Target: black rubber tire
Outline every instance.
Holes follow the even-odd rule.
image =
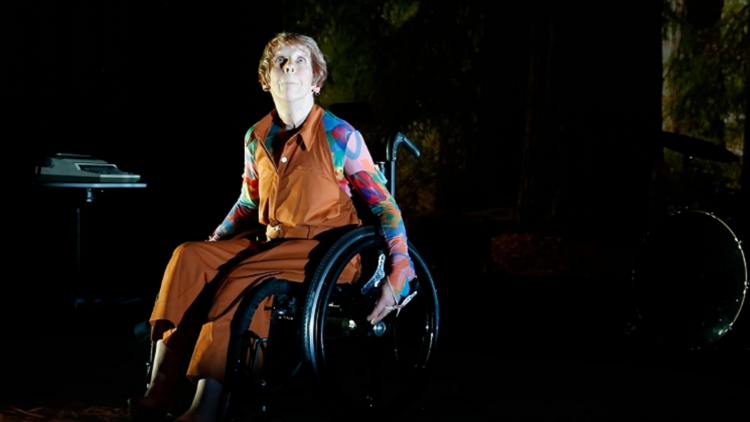
[[[268,338],[277,338],[282,337],[292,343],[277,346],[272,352],[281,351],[283,355],[274,361],[283,361],[282,368],[276,373],[272,373],[264,378],[267,383],[264,391],[254,391],[256,386],[248,383],[247,375],[243,373],[241,361],[241,357],[247,353],[243,346],[243,338],[259,305],[269,296],[273,296],[277,299],[281,296],[291,296],[293,292],[292,282],[272,278],[263,281],[245,295],[239,305],[231,324],[231,334],[227,354],[226,379],[225,395],[222,400],[222,408],[226,409],[230,400],[229,391],[233,397],[231,401],[231,407],[243,406],[242,402],[237,404],[238,394],[248,396],[254,401],[266,401],[267,395],[278,390],[297,373],[303,363],[299,349],[299,319],[295,322],[294,335],[280,336],[276,332],[273,316]],[[263,366],[267,368],[269,356]],[[229,409],[231,414],[235,413],[233,409]],[[258,403],[262,406],[266,403]]]
[[[383,237],[374,226],[365,226],[344,235],[326,254],[312,278],[305,303],[303,322],[303,339],[304,357],[315,379],[322,388],[318,389],[335,408],[347,411],[361,407],[391,411],[410,403],[421,390],[428,374],[429,364],[437,345],[439,329],[439,306],[434,282],[425,263],[414,247],[409,243],[409,252],[418,276],[412,283],[412,291],[419,291],[412,302],[403,308],[397,319],[394,311],[384,319],[387,329],[381,337],[373,335],[366,317],[380,293],[374,289],[367,296],[361,295],[361,285],[370,278],[377,255],[384,250]],[[363,266],[360,281],[352,284],[337,284],[339,276],[348,263],[358,254],[362,257]],[[338,332],[338,327],[330,321],[355,321],[358,328],[343,335]]]

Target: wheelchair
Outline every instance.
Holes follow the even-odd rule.
[[[356,411],[375,407],[393,409],[403,405],[403,397],[414,397],[426,379],[430,362],[437,345],[439,329],[439,308],[434,281],[426,264],[413,245],[409,244],[409,252],[418,276],[410,282],[410,289],[417,294],[398,314],[392,312],[382,321],[374,325],[365,319],[379,296],[378,288],[363,294],[363,286],[377,272],[384,256],[383,238],[375,226],[363,226],[346,234],[327,252],[309,283],[296,283],[275,279],[267,279],[243,298],[232,322],[232,332],[228,351],[226,377],[222,408],[229,419],[237,419],[243,406],[243,395],[255,402],[255,408],[264,411],[269,394],[279,391],[300,372],[305,372],[324,401],[339,410]],[[271,312],[271,322],[268,337],[261,338],[247,328],[261,305],[269,302],[268,297],[273,297],[271,306],[260,310]],[[357,255],[361,257],[362,271],[358,281],[353,283],[337,283],[339,276],[349,261]]]
[[[439,305],[434,281],[427,265],[413,245],[408,243],[409,253],[416,270],[416,278],[410,281],[410,292],[417,294],[399,312],[393,311],[374,326],[366,318],[379,296],[379,288],[366,288],[383,277],[387,248],[378,226],[369,224],[355,229],[345,234],[326,252],[310,280],[300,284],[273,278],[265,280],[244,296],[232,321],[224,390],[220,404],[218,420],[239,420],[264,416],[272,396],[300,377],[329,407],[345,412],[359,412],[371,410],[396,411],[412,403],[428,378],[430,365],[437,347],[440,321]],[[414,156],[418,157],[419,151],[406,137],[399,133],[389,140],[387,148],[388,160],[391,164],[390,191],[395,195],[395,159],[399,144],[403,143]],[[263,312],[270,312],[269,336],[263,338],[248,329],[253,317]],[[360,256],[361,272],[357,281],[350,283],[338,283],[339,277],[346,266],[355,256]]]

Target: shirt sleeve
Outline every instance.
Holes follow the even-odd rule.
[[[252,128],[247,133],[245,138],[243,179],[240,196],[223,221],[208,239],[215,240],[226,239],[237,233],[237,229],[247,222],[251,221],[259,203],[258,186],[258,175],[256,163],[253,152],[255,145],[250,143],[249,140]]]
[[[389,259],[390,265],[389,278],[396,297],[405,297],[409,295],[409,286],[408,281],[415,276],[414,268],[408,253],[408,247],[406,234],[400,210],[396,202],[386,187],[386,181],[381,172],[375,166],[371,156],[359,132],[353,130],[348,136],[345,152],[344,171],[349,182],[362,197],[370,209],[380,220],[382,232],[389,246]]]

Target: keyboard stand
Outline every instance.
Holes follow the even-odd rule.
[[[88,203],[94,202],[97,192],[101,192],[107,189],[147,188],[147,183],[113,182],[63,182],[41,181],[34,181],[31,185],[35,187],[48,188],[79,189],[85,189],[86,193],[86,197],[84,202],[79,204],[76,209],[76,221],[75,230],[76,234],[75,251],[75,269],[77,277],[80,283],[82,278],[81,255],[82,234],[81,225],[82,208]],[[86,301],[82,298],[76,298],[75,308]]]

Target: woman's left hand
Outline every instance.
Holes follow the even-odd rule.
[[[381,284],[381,291],[380,296],[372,312],[368,316],[367,318],[373,325],[381,320],[389,313],[395,309],[401,299],[401,291],[408,282],[415,277],[414,266],[407,254],[393,254],[390,259],[390,268],[388,276]]]
[[[382,286],[380,290],[380,296],[372,312],[367,316],[367,320],[373,325],[383,319],[386,315],[392,311],[397,304],[396,299],[387,278],[382,282]]]

